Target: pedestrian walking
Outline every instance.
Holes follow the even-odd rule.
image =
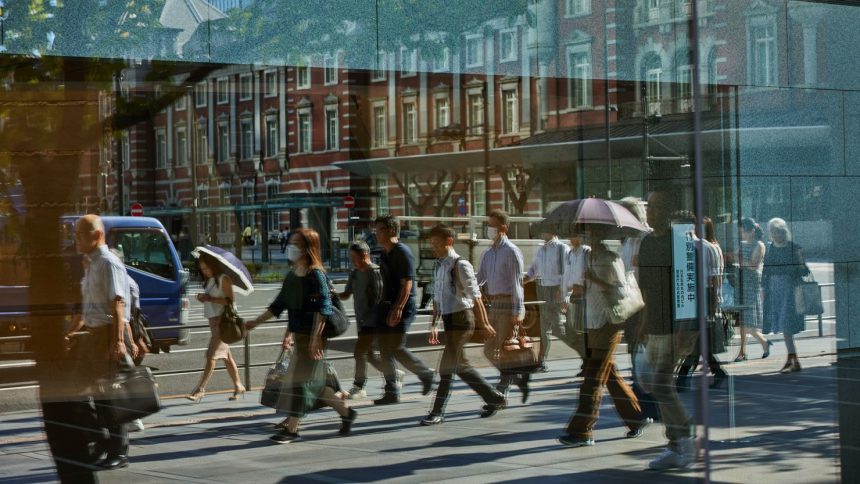
[[[420,423],[424,426],[442,424],[454,374],[481,396],[488,407],[501,408],[507,404],[504,395],[494,389],[471,365],[463,348],[479,325],[491,338],[496,335],[488,320],[472,265],[455,252],[453,245],[456,235],[452,229],[441,224],[430,231],[429,240],[432,253],[440,260],[434,277],[433,314],[429,342],[434,345],[439,344],[438,319],[443,321],[445,343],[440,362],[440,381],[432,410]]]
[[[529,268],[523,283],[527,284],[534,281],[536,286],[537,299],[544,302],[540,308],[540,325],[541,333],[540,342],[539,365],[537,371],[544,372],[548,371],[547,359],[551,345],[551,336],[555,336],[562,340],[566,340],[566,328],[561,323],[561,307],[564,300],[562,292],[562,287],[564,268],[564,262],[570,250],[568,246],[561,242],[555,234],[546,232],[539,235],[545,243],[537,249],[533,262]]]
[[[353,297],[358,336],[355,345],[353,354],[355,362],[354,384],[349,391],[349,399],[359,399],[366,398],[367,368],[368,363],[384,374],[384,366],[381,360],[375,353],[376,337],[376,320],[375,316],[376,306],[381,302],[383,294],[383,281],[381,271],[379,266],[371,262],[369,245],[362,241],[355,241],[349,245],[349,255],[354,268],[349,275],[345,289],[339,296],[343,300]],[[399,384],[405,374],[400,370],[395,370]]]
[[[718,324],[715,319],[720,311],[722,300],[722,276],[724,272],[724,264],[723,253],[715,234],[714,224],[708,216],[703,219],[704,239],[701,243],[705,254],[705,265],[707,290],[706,294],[708,299],[707,306],[708,310],[707,319],[709,325]],[[692,352],[684,361],[679,368],[676,384],[679,392],[685,391],[689,385],[689,373],[695,369],[701,356],[700,346],[695,344]],[[713,381],[709,387],[715,389],[720,388],[729,376],[722,367],[721,363],[714,353],[713,338],[707,338],[711,347],[706,356],[707,363],[710,371],[713,375]]]
[[[762,346],[763,350],[762,358],[768,358],[772,344],[761,332],[763,325],[763,306],[761,281],[766,247],[762,241],[763,235],[761,228],[754,219],[745,217],[741,221],[739,226],[741,239],[737,257],[740,268],[739,282],[740,286],[740,302],[742,309],[740,313],[740,344],[738,354],[734,362],[747,361],[746,346],[747,333],[751,334]]]
[[[497,355],[505,341],[511,337],[515,327],[522,325],[525,315],[523,280],[524,266],[522,253],[507,237],[509,217],[504,211],[494,210],[487,218],[487,237],[493,243],[482,256],[477,276],[477,280],[484,298],[489,305],[488,318],[497,335],[485,343],[485,353],[489,355]],[[522,402],[526,402],[529,392],[530,373],[498,367],[501,376],[495,388],[507,398],[511,383],[516,383],[522,393]],[[486,405],[481,416],[485,418],[494,415],[501,407],[493,405]]]
[[[638,256],[640,279],[644,282],[641,286],[645,307],[642,312],[641,335],[637,339],[645,342],[645,355],[651,370],[649,382],[641,382],[644,390],[652,394],[658,403],[668,442],[666,450],[648,464],[651,469],[687,468],[696,460],[695,427],[691,418],[678,396],[674,379],[676,367],[692,352],[698,336],[698,325],[696,320],[678,320],[674,319],[672,240],[670,226],[673,203],[672,195],[667,191],[654,191],[648,198],[647,220],[653,231],[642,240]]]
[[[580,388],[578,408],[570,420],[565,433],[558,439],[562,444],[573,447],[594,446],[593,429],[597,422],[603,387],[607,387],[617,412],[628,429],[626,436],[630,438],[640,437],[648,422],[643,418],[637,398],[621,376],[615,364],[615,351],[621,339],[621,326],[610,322],[609,309],[618,292],[622,290],[626,276],[623,263],[619,256],[607,248],[603,240],[608,236],[609,226],[593,224],[586,227],[592,249],[588,257],[585,279],[585,325],[586,329],[584,379]]]
[[[286,275],[280,291],[267,310],[246,326],[250,330],[287,310],[288,324],[282,344],[285,349],[293,348],[284,383],[275,410],[288,416],[277,427],[280,431],[269,438],[279,444],[293,442],[300,439],[299,430],[301,419],[321,401],[334,409],[341,417],[340,436],[348,435],[358,413],[347,406],[328,377],[326,357],[327,339],[324,334],[327,317],[333,314],[329,281],[322,263],[319,234],[311,229],[302,228],[293,231],[287,251],[289,260],[293,263],[292,268]]]
[[[281,230],[279,241],[280,243],[280,249],[282,254],[285,254],[287,245],[288,245],[289,241],[290,232],[287,226],[283,226]]]
[[[788,354],[786,362],[780,371],[782,373],[789,373],[801,371],[801,366],[798,359],[796,344],[794,336],[805,329],[804,315],[796,309],[795,292],[803,277],[809,274],[809,270],[805,263],[802,247],[793,242],[791,232],[784,219],[774,218],[767,223],[768,231],[771,241],[768,245],[763,263],[764,309],[764,333],[782,333]]]
[[[585,334],[584,311],[585,277],[588,257],[592,249],[583,243],[582,234],[575,234],[570,237],[570,249],[565,258],[562,285],[562,292],[567,303],[562,305],[562,310],[566,317],[565,337],[562,341],[577,352],[579,356],[583,361],[580,371],[576,376],[581,378],[585,365],[585,355],[584,338]]]
[[[96,382],[101,379],[111,379],[121,367],[132,366],[126,344],[126,330],[130,315],[130,288],[125,267],[118,257],[109,250],[105,241],[105,230],[101,218],[96,215],[85,215],[79,219],[76,225],[76,245],[78,252],[86,258],[85,270],[82,285],[82,319],[87,335],[77,344],[86,345],[77,352],[86,358],[82,365],[81,380],[82,386],[88,388],[91,396],[95,398]],[[105,457],[96,462],[96,466],[105,469],[116,469],[128,466],[128,425],[111,422],[110,413],[104,405],[98,405],[99,420],[108,436],[106,443],[97,444],[98,449],[104,449]]]
[[[234,386],[234,391],[229,400],[235,400],[239,397],[243,396],[246,390],[241,380],[238,368],[229,346],[221,340],[219,326],[220,319],[225,307],[230,305],[235,299],[233,285],[231,278],[221,270],[222,266],[214,256],[208,253],[198,253],[197,262],[199,271],[204,281],[204,292],[196,295],[196,299],[203,304],[203,316],[208,320],[210,328],[210,338],[207,346],[205,367],[197,386],[186,398],[196,403],[201,401],[205,394],[205,388],[213,373],[218,360],[223,360],[229,376]]]
[[[376,316],[379,345],[386,383],[384,396],[374,401],[375,406],[399,403],[399,392],[395,362],[400,362],[402,366],[418,376],[422,384],[422,395],[428,395],[432,389],[435,373],[410,352],[406,347],[406,336],[409,326],[413,321],[417,312],[415,279],[416,273],[414,258],[409,248],[399,240],[399,221],[394,215],[382,215],[375,220],[375,229],[378,242],[384,249],[380,259],[380,265],[383,277],[383,299],[377,306]]]

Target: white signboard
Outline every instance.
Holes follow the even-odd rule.
[[[697,319],[697,300],[696,285],[697,281],[696,268],[696,243],[693,237],[695,229],[693,223],[672,223],[673,269],[673,296],[675,320],[684,320]]]

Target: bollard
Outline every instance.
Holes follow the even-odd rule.
[[[250,340],[251,336],[250,332],[246,332],[246,335],[244,339],[244,356],[245,378],[245,386],[247,390],[251,390],[251,381],[250,383],[251,375],[250,376],[251,370],[250,345]]]

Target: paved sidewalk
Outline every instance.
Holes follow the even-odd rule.
[[[229,402],[226,394],[209,394],[197,405],[182,399],[166,399],[163,411],[146,419],[147,430],[132,434],[131,464],[127,469],[100,473],[100,481],[121,483],[176,482],[429,482],[456,479],[462,482],[510,482],[514,481],[569,482],[696,482],[704,474],[703,462],[687,472],[659,474],[645,470],[648,461],[659,453],[665,443],[662,424],[651,425],[640,439],[628,440],[609,399],[605,398],[596,434],[597,446],[570,450],[556,442],[576,403],[579,381],[573,379],[579,360],[555,360],[549,373],[536,375],[532,397],[524,406],[516,389],[511,390],[511,406],[490,419],[477,418],[481,400],[457,380],[444,425],[424,428],[417,423],[429,410],[432,397],[420,397],[415,377],[408,377],[402,404],[375,408],[368,399],[355,404],[359,414],[351,437],[338,437],[339,418],[329,408],[313,413],[303,422],[301,442],[277,446],[268,441],[272,424],[280,420],[271,410],[258,405],[259,392],[249,392],[244,400]],[[838,482],[838,437],[834,356],[824,354],[829,343],[825,338],[803,360],[804,372],[788,375],[777,374],[784,356],[774,353],[770,359],[731,364],[733,397],[724,389],[713,393],[709,405],[712,424],[710,435],[712,481],[717,482]],[[0,480],[7,482],[53,482],[56,477],[37,411],[5,414],[0,425]],[[617,364],[627,374],[628,362],[625,356]],[[481,370],[492,379],[492,370],[485,368]],[[683,394],[692,405],[692,394]]]

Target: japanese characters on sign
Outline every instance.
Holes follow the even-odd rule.
[[[696,243],[694,237],[694,225],[690,223],[672,223],[673,273],[673,296],[675,320],[688,320],[697,318],[697,302],[696,283],[697,279],[696,264]]]

